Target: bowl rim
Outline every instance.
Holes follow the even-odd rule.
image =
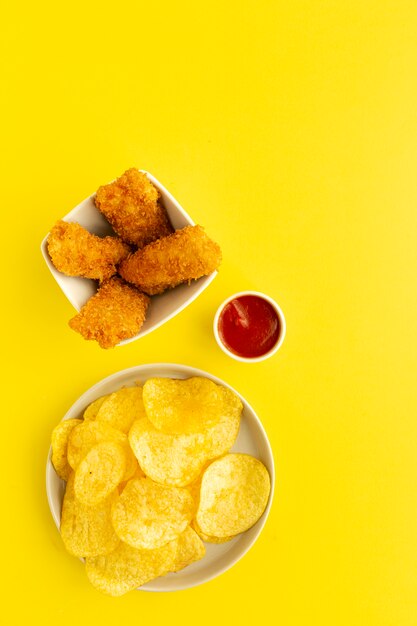
[[[260,433],[265,448],[267,459],[265,463],[270,477],[270,492],[268,502],[262,515],[252,528],[256,527],[256,531],[253,536],[239,552],[216,571],[202,576],[196,581],[189,584],[179,584],[173,589],[159,589],[152,586],[153,580],[135,590],[161,593],[178,591],[201,585],[216,578],[230,569],[251,549],[259,537],[267,521],[274,497],[275,485],[275,466],[272,448],[265,429],[259,417],[247,400],[233,387],[220,378],[204,370],[187,365],[177,363],[161,362],[158,363],[147,363],[123,369],[105,377],[82,393],[66,412],[61,421],[74,417],[81,413],[86,404],[86,398],[92,394],[99,398],[101,389],[111,382],[116,382],[118,378],[123,378],[135,375],[140,375],[140,372],[152,368],[158,370],[176,370],[180,373],[190,376],[200,376],[205,377],[232,390],[241,400],[245,410],[249,411],[250,417],[254,422]],[[47,458],[45,475],[47,500],[51,515],[59,533],[60,520],[55,513],[55,507],[49,487],[50,480],[61,480],[56,474],[51,461],[52,450],[50,445]],[[162,374],[154,374],[159,377]],[[238,536],[244,536],[243,532]]]
[[[224,300],[218,307],[213,320],[213,331],[217,344],[225,354],[238,361],[246,363],[255,363],[263,361],[274,355],[280,348],[286,336],[286,322],[284,314],[281,308],[273,298],[262,292],[251,290],[246,290],[244,291],[236,292]],[[256,296],[265,300],[273,307],[279,319],[281,326],[281,332],[278,340],[274,346],[269,351],[262,355],[255,357],[242,357],[229,350],[222,340],[218,330],[218,323],[220,315],[228,303],[237,298],[248,295]]]

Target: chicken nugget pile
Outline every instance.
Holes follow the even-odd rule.
[[[143,386],[126,387],[96,400],[85,409],[82,417],[59,422],[52,434],[52,462],[58,476],[67,483],[62,507],[60,531],[65,546],[70,554],[84,559],[87,577],[94,587],[111,596],[122,595],[160,576],[180,570],[205,556],[205,542],[222,543],[251,528],[263,514],[270,495],[270,477],[264,465],[251,455],[229,452],[237,437],[243,407],[239,397],[229,389],[199,376],[184,380],[149,378]]]
[[[52,228],[47,241],[49,255],[57,270],[69,276],[76,276],[98,280],[98,291],[69,322],[70,327],[88,340],[95,340],[103,349],[111,348],[122,341],[138,334],[145,320],[151,296],[207,275],[218,269],[221,262],[221,251],[219,246],[208,237],[201,226],[189,226],[174,232],[159,191],[142,171],[131,168],[115,181],[99,188],[95,196],[95,205],[112,226],[116,236],[99,237],[89,232],[77,223],[70,223],[60,220]]]

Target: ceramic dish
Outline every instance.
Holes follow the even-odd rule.
[[[280,307],[275,300],[263,293],[255,291],[241,291],[230,296],[221,303],[216,312],[213,322],[213,331],[217,344],[225,354],[238,361],[248,363],[254,363],[263,361],[274,355],[280,348],[284,340],[286,333],[286,324],[285,317]],[[242,356],[230,349],[228,347],[223,340],[219,331],[219,320],[226,306],[234,300],[238,299],[243,296],[252,296],[264,300],[271,306],[274,311],[279,324],[280,331],[276,343],[268,350],[264,353],[258,356],[254,356],[246,357]]]
[[[152,297],[146,320],[138,334],[119,343],[121,345],[129,343],[148,334],[169,320],[185,308],[205,290],[215,277],[218,272],[214,272],[189,284],[181,285],[163,294]],[[72,277],[64,275],[55,268],[48,253],[47,246],[48,233],[42,241],[41,250],[46,263],[56,281],[67,298],[78,311],[97,290],[97,283],[92,280],[79,277]],[[95,193],[82,202],[61,219],[68,222],[77,222],[91,233],[102,236],[115,234],[110,225],[94,204]],[[157,179],[147,172],[144,172],[161,193],[162,200],[174,229],[180,229],[188,225],[194,225],[194,222],[181,206]]]
[[[253,545],[264,527],[272,501],[274,488],[274,464],[271,448],[265,430],[253,409],[237,391],[233,390],[241,399],[244,407],[238,436],[232,451],[251,454],[263,462],[269,472],[271,480],[271,492],[265,512],[255,525],[229,542],[221,544],[206,544],[206,555],[202,560],[194,563],[182,570],[154,580],[142,586],[140,590],[153,591],[174,591],[196,586],[216,577],[234,565]],[[206,372],[185,365],[169,364],[150,364],[135,367],[118,372],[97,383],[82,395],[72,406],[62,419],[67,419],[81,416],[85,408],[98,397],[113,392],[124,386],[131,386],[137,382],[143,383],[150,377],[158,376],[184,379],[193,376],[204,376],[218,384],[232,388],[220,379]],[[46,488],[49,506],[56,525],[59,529],[62,502],[66,483],[59,478],[52,467],[50,450],[47,462],[46,473]]]

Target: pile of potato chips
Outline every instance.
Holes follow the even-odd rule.
[[[229,452],[237,437],[243,407],[239,397],[230,390],[200,376],[184,380],[149,378],[143,386],[127,387],[96,400],[85,409],[83,418],[61,421],[52,433],[52,462],[59,477],[67,482],[61,517],[61,535],[66,548],[73,556],[85,558],[87,577],[96,588],[112,596],[119,596],[169,572],[175,572],[204,557],[204,542],[219,543],[227,541],[253,526],[265,510],[270,492],[270,478],[264,464],[250,455]]]

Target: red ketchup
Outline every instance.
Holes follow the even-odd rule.
[[[218,332],[221,340],[228,350],[243,358],[253,358],[263,356],[277,344],[281,331],[281,324],[274,307],[262,297],[254,295],[244,295],[229,301],[222,310],[218,320]]]

